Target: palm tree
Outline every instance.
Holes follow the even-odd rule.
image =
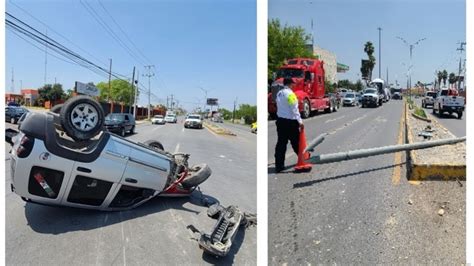
[[[448,79],[449,84],[451,85],[457,82],[457,79],[455,73],[454,74],[453,72],[449,74],[449,78]]]
[[[439,86],[441,85],[441,81],[443,77],[443,73],[440,71],[438,71],[437,74],[437,78]]]
[[[373,54],[375,50],[373,44],[369,41],[365,43],[364,50],[367,54],[369,59],[369,62],[367,67],[369,68],[369,80],[373,79],[372,78],[372,72],[376,62],[376,60]]]
[[[443,85],[446,85],[446,81],[448,77],[448,72],[445,70],[444,69],[442,73]]]

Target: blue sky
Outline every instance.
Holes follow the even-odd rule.
[[[166,103],[166,97],[173,94],[182,106],[188,109],[203,105],[205,96],[200,87],[208,91],[208,97],[219,99],[220,105],[226,108],[232,108],[236,97],[238,103],[256,104],[256,2],[251,0],[237,1],[208,0],[166,1],[157,0],[143,1],[80,0],[74,1],[29,1],[6,1],[6,11],[26,22],[42,32],[48,31],[48,35],[72,50],[108,69],[109,58],[113,59],[112,71],[131,77],[134,65],[139,70],[141,83],[148,88],[148,79],[142,76],[145,71],[143,64],[155,64],[155,77],[151,78],[152,103]],[[15,91],[19,93],[20,79],[24,88],[37,88],[43,86],[45,71],[45,53],[19,38],[7,28],[6,33],[6,52],[5,91],[10,92],[12,69],[14,67]],[[74,87],[74,81],[91,82],[97,83],[107,79],[87,69],[47,56],[47,83],[54,83],[55,79],[67,89]],[[149,59],[138,60],[148,62],[136,62],[106,31],[88,12],[86,8],[87,4],[105,19],[114,32],[120,35],[121,31],[106,14],[106,9],[140,51]],[[49,29],[14,5],[18,5],[53,29]],[[147,96],[141,92],[139,104],[147,104]],[[131,49],[135,50],[125,37],[121,38]],[[73,44],[56,34],[53,30],[68,38]]]
[[[409,48],[395,36],[403,37],[408,43],[413,43],[422,38],[427,38],[413,49],[412,84],[417,81],[428,82],[434,81],[434,71],[445,69],[449,72],[457,73],[460,55],[456,50],[459,46],[458,42],[466,40],[466,9],[464,0],[330,0],[303,0],[293,1],[269,0],[269,8],[268,15],[269,19],[279,18],[282,23],[294,26],[301,26],[311,33],[311,17],[314,21],[315,44],[336,53],[337,61],[350,66],[350,71],[344,74],[338,74],[339,79],[357,80],[360,72],[361,59],[368,58],[363,49],[365,42],[370,41],[375,45],[375,56],[378,62],[379,55],[378,27],[382,27],[382,74],[385,79],[388,66],[390,83],[397,79],[399,83],[406,85],[406,68],[402,63],[410,66]],[[374,69],[374,77],[378,76],[378,64]]]

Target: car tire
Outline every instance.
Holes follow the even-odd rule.
[[[60,123],[67,135],[77,141],[82,141],[91,139],[103,130],[104,120],[104,111],[98,102],[87,96],[76,96],[66,101],[61,108],[60,113]]]
[[[12,124],[16,124],[17,121],[16,120],[13,116],[10,120],[11,125]]]
[[[60,112],[63,106],[63,104],[59,104],[54,106],[50,109],[50,112],[57,114],[60,114]]]
[[[154,140],[148,140],[143,143],[144,144],[155,149],[159,150],[164,151],[164,147],[161,142]]]
[[[125,128],[121,128],[120,135],[120,136],[125,137],[126,133],[126,132]]]
[[[131,131],[130,129],[130,134],[135,134],[135,126],[132,126]]]
[[[457,114],[457,118],[460,119],[462,118],[463,114],[463,112],[458,112]]]
[[[311,109],[309,101],[306,98],[303,103],[303,110],[302,115],[301,113],[302,118],[307,118],[309,117],[311,113]]]
[[[207,180],[212,173],[212,172],[210,168],[207,164],[197,164],[199,165],[195,165],[188,169],[188,175],[183,181],[181,184],[185,189],[189,189],[190,188],[195,187]]]
[[[435,110],[434,106],[433,104],[432,113],[435,114],[436,114],[436,108]]]

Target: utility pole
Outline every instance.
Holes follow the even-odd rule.
[[[379,75],[380,79],[382,77],[381,74],[382,59],[381,58],[381,34],[382,28],[380,27],[377,28],[379,32]]]
[[[13,94],[14,90],[14,69],[12,66],[12,72],[11,85],[11,89],[10,89]]]
[[[45,66],[44,79],[44,83],[46,86],[47,78],[47,42],[45,42]],[[46,39],[47,37],[47,28],[46,30]]]
[[[386,84],[390,87],[389,79],[388,68],[387,66],[386,73]]]
[[[110,101],[111,97],[110,98],[111,92],[111,75],[112,63],[112,59],[109,59],[109,73],[108,88],[107,98],[109,98],[106,100]]]
[[[131,85],[131,91],[129,105],[129,113],[133,113],[131,112],[132,100],[133,95],[134,97],[133,93],[134,91],[134,87],[135,71],[135,65],[133,68],[132,80]]]
[[[20,80],[20,93],[21,91],[23,86],[22,85],[22,80]]]
[[[170,100],[171,110],[175,109],[174,108],[174,101],[173,97],[174,97],[172,93],[171,95],[171,102]]]
[[[201,86],[200,88],[205,94],[204,104],[203,108],[204,106],[203,111],[205,112],[206,107],[207,103],[207,95],[210,90],[203,89]]]
[[[234,123],[236,109],[237,97],[236,98],[234,101],[233,113],[232,118],[232,123]]]
[[[138,91],[138,82],[139,76],[139,72],[137,69],[137,80],[133,82],[135,82],[135,93],[134,97],[135,95],[134,105],[134,109],[133,113],[135,118],[136,118],[137,105]]]
[[[458,83],[458,91],[460,90],[461,80],[460,81],[461,72],[462,58],[462,54],[465,49],[464,48],[465,44],[466,46],[466,42],[460,42],[460,47],[456,49],[459,51],[460,51],[460,59],[459,63],[458,80],[459,78]]]
[[[145,69],[148,69],[148,73],[142,75],[148,77],[148,83],[149,87],[148,94],[148,119],[150,119],[151,115],[151,99],[150,101],[151,95],[151,87],[150,78],[155,75],[151,70],[152,66],[154,69],[154,65],[147,65],[146,64]]]

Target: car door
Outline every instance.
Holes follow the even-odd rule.
[[[100,209],[104,209],[108,207],[114,196],[122,178],[131,150],[129,145],[125,142],[121,142],[118,138],[110,137],[106,145],[103,149],[100,156],[94,161],[89,163],[79,162],[75,161],[71,174],[70,180],[66,189],[66,193],[61,202],[65,205],[85,208]]]

